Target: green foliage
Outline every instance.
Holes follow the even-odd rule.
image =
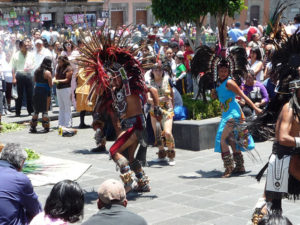
[[[34,150],[27,148],[25,148],[25,152],[26,151],[28,156],[26,160],[35,160],[40,158],[40,155],[35,152]]]
[[[155,17],[160,21],[167,24],[171,25],[175,24],[179,24],[182,22],[190,23],[188,22],[197,22],[201,16],[205,16],[209,13],[215,16],[220,13],[223,14],[227,13],[230,17],[234,17],[234,14],[241,11],[246,8],[244,0],[152,0],[152,11]]]
[[[2,131],[0,132],[4,133],[11,132],[23,129],[25,126],[20,124],[14,123],[3,123],[2,121]]]
[[[193,100],[191,95],[184,95],[183,97],[182,95],[183,101],[183,105],[188,108],[189,119],[198,120],[206,119],[216,117],[221,115],[221,113],[220,104],[218,100],[211,100],[206,103],[201,100]]]

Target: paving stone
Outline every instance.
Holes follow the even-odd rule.
[[[271,151],[272,142],[256,143],[256,148],[262,160],[254,161],[245,153],[245,163],[248,173],[241,176],[222,179],[221,176],[224,170],[220,154],[214,153],[212,149],[197,152],[177,149],[176,158],[177,164],[173,167],[163,164],[156,164],[149,162],[150,167],[144,168],[151,181],[152,190],[148,193],[140,193],[132,192],[127,194],[128,201],[128,209],[143,216],[147,221],[149,225],[216,225],[220,224],[241,225],[248,224],[251,218],[254,205],[263,192],[265,183],[265,176],[258,184],[254,178],[267,160]],[[92,129],[79,130],[77,135],[69,138],[59,137],[56,129],[47,134],[30,134],[28,126],[25,130],[10,133],[0,134],[0,140],[5,143],[18,141],[24,147],[29,147],[43,155],[66,159],[84,163],[88,163],[92,165],[90,169],[80,177],[77,181],[84,190],[86,201],[83,222],[87,219],[98,211],[96,203],[97,197],[97,189],[104,180],[110,178],[119,179],[119,173],[116,169],[114,162],[110,160],[107,154],[92,154],[88,151],[96,145],[93,139],[94,133]],[[294,224],[300,224],[300,201],[295,202],[283,200],[284,215],[291,219]],[[43,206],[53,185],[34,188]],[[147,157],[149,161],[157,157],[157,148],[149,147]],[[51,128],[57,127],[57,121],[51,121]],[[86,123],[91,123],[91,116],[86,116]],[[75,118],[72,123],[79,124],[79,119]],[[108,142],[107,149],[111,146],[113,142]],[[75,225],[83,223],[80,221]]]

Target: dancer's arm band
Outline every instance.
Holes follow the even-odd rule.
[[[296,148],[300,148],[300,137],[295,137]]]

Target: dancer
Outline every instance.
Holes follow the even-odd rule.
[[[271,122],[269,118],[277,119],[275,133],[275,140],[273,144],[272,152],[269,161],[256,177],[259,182],[265,170],[267,169],[267,177],[264,195],[256,204],[252,219],[254,225],[258,224],[261,218],[268,212],[267,208],[278,210],[282,210],[281,200],[286,197],[295,199],[299,199],[300,189],[300,150],[299,123],[300,107],[299,108],[300,97],[300,34],[294,34],[281,44],[275,52],[272,58],[272,64],[273,66],[271,75],[274,80],[278,83],[276,96],[272,100],[262,116],[253,122],[253,126],[261,129]],[[277,112],[280,112],[279,117]]]
[[[211,89],[213,85],[216,85],[216,90],[212,89],[212,97],[217,98],[218,97],[221,104],[222,118],[217,132],[215,144],[215,152],[222,153],[222,159],[224,163],[225,171],[222,177],[226,178],[231,176],[234,173],[240,174],[245,172],[243,156],[241,151],[245,151],[254,149],[254,143],[252,137],[247,132],[247,128],[244,123],[245,122],[245,118],[240,107],[235,98],[238,94],[244,101],[259,114],[262,110],[255,106],[253,103],[239,88],[240,80],[247,72],[247,55],[245,49],[238,47],[231,50],[227,57],[216,55],[208,46],[202,46],[197,51],[192,62],[192,74],[197,77],[200,73],[204,73],[201,78],[199,84],[199,91],[204,93],[206,88]],[[231,152],[230,154],[229,145],[232,149],[233,153],[233,159]],[[200,83],[206,81],[206,84]]]
[[[44,129],[45,132],[49,132],[50,124],[49,118],[48,116],[48,112],[50,105],[51,92],[52,82],[52,61],[50,57],[45,57],[40,67],[35,71],[34,76],[35,88],[34,86],[33,102],[34,114],[30,123],[30,131],[31,133],[35,133],[38,131],[36,130],[38,119],[38,115],[41,111],[42,115],[42,125]]]
[[[159,104],[162,110],[162,119],[161,123],[158,122],[156,116],[154,115],[153,100],[149,95],[148,101],[152,106],[150,111],[152,127],[153,127],[154,135],[156,139],[155,144],[159,147],[158,156],[158,161],[164,161],[167,155],[169,159],[168,164],[174,166],[175,164],[175,144],[174,139],[172,133],[172,128],[174,113],[174,100],[173,91],[170,85],[170,78],[168,74],[164,72],[161,63],[155,64],[150,73],[150,76],[145,78],[148,85],[157,89],[159,94]],[[165,144],[168,149],[166,152],[164,148]],[[160,132],[162,128],[163,132]]]
[[[97,36],[89,33],[91,41],[87,43],[83,38],[83,43],[85,47],[77,49],[83,54],[77,59],[79,64],[86,72],[88,81],[91,81],[91,91],[88,99],[92,99],[93,95],[97,95],[105,101],[111,96],[113,107],[119,118],[122,130],[116,141],[111,147],[109,152],[111,157],[116,163],[120,169],[121,173],[121,178],[124,183],[126,190],[129,191],[133,189],[139,191],[150,191],[149,181],[139,161],[134,158],[135,151],[139,143],[144,146],[147,146],[144,139],[145,131],[145,121],[143,113],[143,102],[145,102],[147,92],[150,91],[154,100],[155,112],[157,116],[160,112],[158,104],[158,95],[155,89],[146,87],[142,70],[139,63],[136,61],[128,49],[120,45],[124,42],[121,37],[118,43],[113,43],[109,36]],[[128,161],[122,154],[123,151],[128,148]],[[136,181],[131,177],[133,172],[135,173]]]
[[[222,118],[217,132],[215,144],[215,152],[220,152],[224,163],[225,171],[222,177],[230,177],[234,173],[243,173],[245,172],[243,156],[241,151],[251,150],[254,149],[254,142],[251,136],[245,133],[245,129],[243,133],[238,133],[235,123],[241,123],[245,122],[245,118],[241,109],[239,105],[235,99],[236,95],[242,97],[249,106],[254,109],[258,115],[262,110],[255,106],[253,102],[243,93],[236,83],[229,75],[229,63],[222,59],[218,65],[218,73],[219,81],[216,89],[217,95],[221,104]],[[229,149],[229,145],[232,149],[233,153],[233,160]],[[241,140],[242,143],[237,143],[236,140]],[[215,98],[215,90],[213,93],[213,98]],[[234,168],[233,161],[234,161],[236,165]]]

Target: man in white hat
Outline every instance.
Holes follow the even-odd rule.
[[[108,225],[112,224],[133,225],[148,225],[144,218],[132,212],[128,211],[126,207],[128,202],[126,198],[126,193],[124,187],[122,183],[116,180],[112,179],[108,179],[101,184],[98,191],[98,199],[97,203],[99,211],[98,213],[94,215],[85,222],[84,221],[83,225]]]
[[[39,67],[46,56],[50,57],[52,60],[52,55],[49,49],[45,48],[44,45],[43,41],[42,39],[38,39],[34,41],[35,47],[35,49],[33,53],[34,55],[34,59],[35,65],[34,63],[33,75],[35,71]]]

